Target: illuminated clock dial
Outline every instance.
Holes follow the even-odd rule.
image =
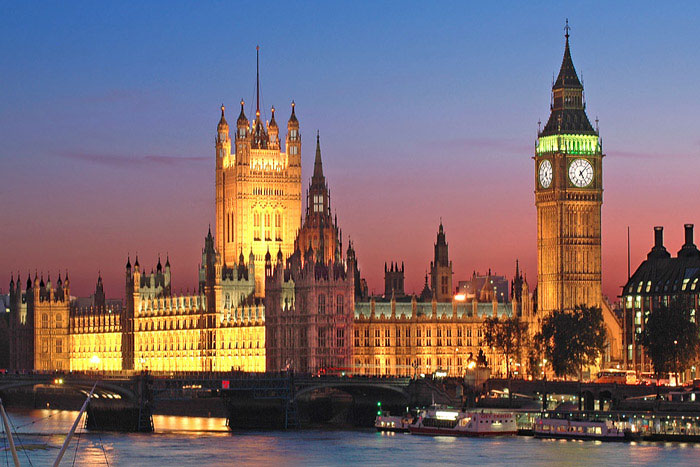
[[[592,181],[594,172],[591,163],[585,159],[576,159],[569,165],[569,177],[573,185],[577,187],[587,187]]]
[[[549,187],[552,181],[553,171],[551,163],[549,160],[545,160],[540,163],[539,170],[539,179],[541,186],[545,189]]]

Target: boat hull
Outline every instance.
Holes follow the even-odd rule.
[[[428,427],[415,427],[411,426],[409,429],[411,434],[437,436],[448,436],[471,437],[484,437],[507,436],[512,436],[517,434],[517,430],[496,432],[491,431],[487,432],[470,431],[462,430],[444,429]]]
[[[585,436],[573,434],[559,433],[541,433],[535,432],[534,435],[535,438],[544,439],[560,439],[583,440],[611,442],[618,442],[629,441],[625,436],[605,436],[601,435]]]

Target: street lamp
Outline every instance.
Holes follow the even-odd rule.
[[[673,341],[674,345],[674,363],[675,381],[675,385],[678,386],[679,384],[678,364],[677,351],[677,346],[678,342],[679,341],[675,340]]]

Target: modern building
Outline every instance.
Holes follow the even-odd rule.
[[[624,357],[625,367],[641,373],[654,371],[651,361],[637,342],[637,336],[644,330],[647,318],[652,311],[661,304],[666,304],[672,299],[678,297],[686,297],[690,302],[694,310],[698,310],[700,303],[700,253],[694,243],[693,224],[685,224],[685,243],[673,258],[664,245],[662,226],[654,227],[654,245],[648,254],[646,260],[642,262],[624,286],[622,293],[624,344]],[[697,377],[696,370],[691,370],[691,378]]]

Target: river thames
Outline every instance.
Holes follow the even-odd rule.
[[[697,465],[700,460],[700,445],[681,443],[612,443],[538,440],[527,437],[484,439],[439,437],[424,437],[406,434],[384,434],[369,430],[305,430],[285,432],[230,432],[225,425],[225,419],[166,416],[154,416],[155,434],[134,434],[78,431],[60,465],[122,465],[126,466],[237,465],[416,465],[420,464],[467,465]],[[77,413],[68,411],[34,410],[9,412],[9,416],[19,435],[14,443],[29,448],[19,452],[21,465],[51,465]],[[0,463],[11,465],[12,461],[3,432],[3,451],[0,455]]]

